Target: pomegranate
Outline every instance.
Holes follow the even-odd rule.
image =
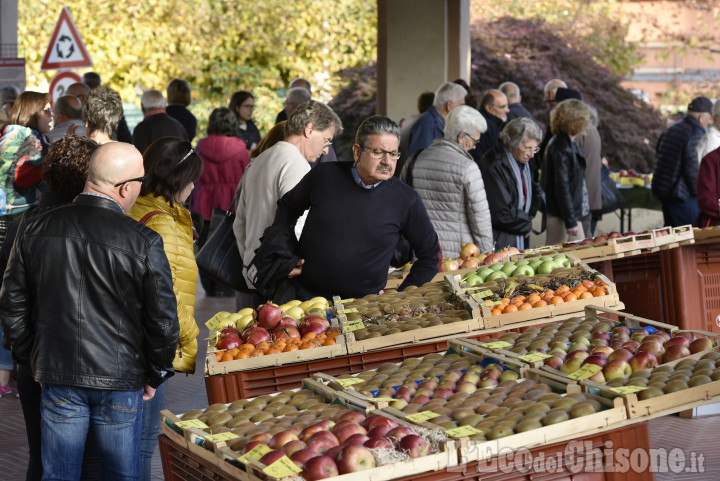
[[[239,348],[242,342],[238,336],[234,335],[221,335],[218,340],[216,346],[217,349],[224,350],[235,348]]]
[[[266,329],[274,329],[283,318],[283,313],[279,307],[271,303],[266,303],[258,308],[257,325]]]
[[[299,339],[301,338],[299,330],[293,326],[288,326],[284,327],[279,327],[273,330],[273,337],[276,341],[279,340],[287,340],[293,338]]]
[[[257,326],[253,326],[245,330],[241,336],[241,340],[245,343],[255,344],[262,341],[270,341],[270,336],[269,332],[265,329]],[[251,342],[254,340],[256,342]]]
[[[276,327],[277,330],[277,328],[288,327],[299,327],[297,326],[297,322],[294,318],[287,316],[283,317]]]
[[[330,324],[325,317],[313,315],[308,315],[303,318],[303,324],[312,322],[321,324],[325,329],[329,328]]]
[[[459,266],[458,263],[457,259],[443,259],[439,270],[442,272],[445,272],[457,270]]]
[[[460,257],[463,261],[464,260],[470,257],[477,257],[480,253],[479,248],[473,243],[461,244]]]
[[[305,322],[301,327],[300,331],[303,337],[304,336],[311,331],[317,335],[321,334],[326,331],[326,328],[321,324],[317,322]]]

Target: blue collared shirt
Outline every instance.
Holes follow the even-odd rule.
[[[351,170],[353,177],[357,184],[364,188],[365,189],[373,189],[380,185],[383,181],[370,185],[366,185],[364,184],[359,176],[358,171],[357,173],[356,163],[354,163]]]

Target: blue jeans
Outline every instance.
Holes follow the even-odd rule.
[[[43,384],[41,397],[42,405],[41,437],[43,470],[43,481],[76,480],[80,477],[87,433],[92,424],[101,461],[103,480],[137,480],[140,469],[140,458],[142,402],[142,391],[108,391],[61,385]]]
[[[150,481],[151,477],[151,470],[153,453],[158,444],[158,437],[161,431],[160,416],[160,411],[164,410],[167,390],[167,381],[161,384],[157,389],[153,398],[149,401],[143,402],[142,425],[142,435],[141,450],[140,481]]]
[[[691,197],[686,200],[682,200],[673,198],[669,199],[665,199],[661,201],[664,215],[664,225],[676,227],[694,223],[700,211],[698,206],[696,197]]]

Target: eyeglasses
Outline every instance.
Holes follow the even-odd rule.
[[[525,151],[532,151],[533,155],[538,153],[541,150],[537,147],[532,147],[520,145],[519,148]]]
[[[253,110],[255,109],[255,105],[253,104],[249,104],[251,105],[242,105],[239,107],[243,108],[247,108]]]
[[[138,177],[122,181],[115,184],[114,187],[118,187],[123,185],[124,184],[131,182],[137,181],[142,183],[146,178],[146,177],[144,174],[142,177]]]
[[[370,148],[366,146],[361,146],[362,149],[369,152],[371,158],[378,160],[384,159],[387,156],[394,160],[398,160],[400,156],[400,152],[394,151],[388,151],[381,149]]]
[[[508,108],[508,104],[503,105],[487,104],[495,108],[497,108],[501,110]]]
[[[326,147],[330,146],[332,144],[333,140],[332,138],[327,138],[323,135],[321,134],[324,140],[324,143],[323,148]]]
[[[473,142],[473,149],[475,148],[480,139],[480,137],[477,139],[476,139],[466,132],[464,132],[467,137]]]
[[[192,147],[189,152],[179,161],[176,167],[182,164],[191,154],[195,153],[194,149]]]

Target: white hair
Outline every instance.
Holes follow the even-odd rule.
[[[516,83],[509,81],[501,83],[498,89],[505,94],[508,99],[520,98],[520,88]]]
[[[456,103],[462,99],[468,94],[465,88],[458,84],[450,82],[446,82],[436,90],[433,105],[436,109],[441,108],[448,102]]]
[[[487,131],[487,123],[485,119],[479,111],[469,106],[462,105],[452,110],[447,117],[444,130],[444,135],[445,139],[457,142],[460,134],[464,132],[468,135],[477,130],[482,134]]]
[[[567,88],[567,84],[563,80],[559,79],[553,79],[546,83],[544,90],[544,98],[549,100],[549,95],[552,91],[553,96],[559,87]]]
[[[311,99],[311,92],[303,87],[293,87],[289,89],[288,94],[285,102],[297,105],[303,104]]]
[[[151,110],[162,109],[166,107],[166,101],[161,91],[155,90],[146,90],[142,95],[141,100],[141,104],[143,108],[147,111]]]

